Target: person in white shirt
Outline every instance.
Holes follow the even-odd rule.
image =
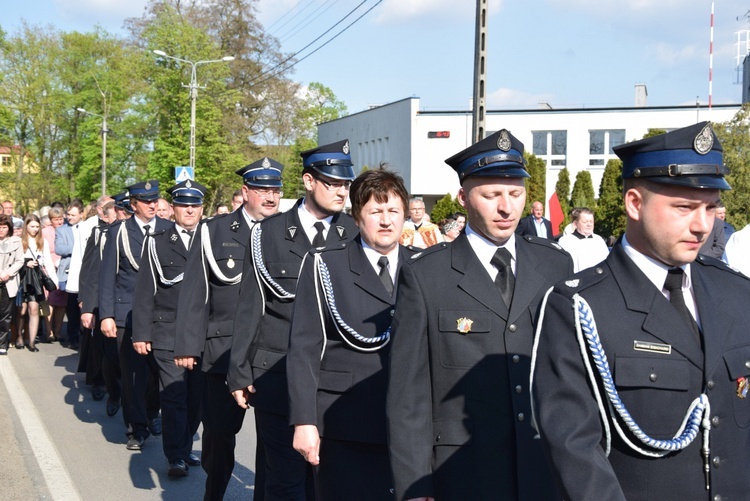
[[[565,235],[560,238],[559,243],[573,258],[575,272],[592,267],[607,258],[608,250],[606,243],[600,236],[594,233],[594,214],[592,210],[587,208],[578,208],[573,224],[575,228],[572,234]]]

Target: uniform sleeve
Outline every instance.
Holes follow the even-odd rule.
[[[117,258],[118,234],[122,224],[111,227],[108,233],[108,237],[105,244],[99,271],[99,285],[98,296],[100,320],[108,318],[115,318],[115,286],[117,270]]]
[[[433,496],[432,473],[432,419],[431,378],[429,368],[428,329],[427,311],[423,293],[412,268],[409,263],[404,263],[399,274],[398,295],[392,333],[386,408],[388,427],[389,450],[397,500],[428,496]]]
[[[206,340],[209,303],[206,300],[208,290],[206,280],[207,272],[202,251],[202,233],[203,223],[197,229],[187,258],[183,283],[178,301],[175,345],[174,352],[175,356],[191,356],[198,357],[202,356]]]
[[[137,341],[146,342],[153,341],[153,316],[155,297],[155,291],[154,280],[155,272],[153,260],[148,247],[152,237],[148,236],[144,241],[144,253],[139,271],[136,275],[136,281],[133,298],[132,311],[133,326],[132,333],[133,342]]]
[[[254,381],[252,370],[252,348],[258,331],[258,327],[263,313],[263,299],[258,289],[251,249],[252,243],[246,246],[243,262],[242,276],[239,293],[240,300],[237,306],[234,322],[235,327],[232,337],[232,343],[230,353],[230,361],[227,376],[227,384],[231,392],[251,386]]]
[[[314,256],[308,253],[299,276],[291,326],[289,348],[287,354],[287,370],[290,416],[290,425],[308,424],[317,425],[317,393],[323,345],[323,333],[315,287],[314,268]]]
[[[98,284],[98,268],[96,269],[97,275],[95,278],[93,275],[93,271],[92,267],[94,254],[96,235],[96,226],[87,240],[83,254],[79,282],[79,289],[78,298],[80,303],[82,303],[81,313],[93,313],[92,303],[96,303],[96,301],[92,301],[93,294],[96,294],[96,289],[92,289],[92,283]]]
[[[576,337],[574,313],[570,299],[554,292],[549,297],[541,322],[541,331],[533,377],[533,391],[535,415],[544,447],[560,485],[564,498],[572,501],[598,499],[626,501],[621,488],[602,446],[604,434],[602,423],[583,362]]]

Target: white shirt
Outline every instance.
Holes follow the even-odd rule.
[[[723,260],[731,267],[750,277],[750,225],[748,225],[731,235],[726,245]]]
[[[536,228],[536,233],[538,237],[544,238],[548,238],[547,231],[544,218],[537,220],[537,217],[532,217],[532,219]]]
[[[397,244],[392,251],[385,255],[388,259],[388,271],[391,277],[392,283],[396,285],[396,272],[398,265],[399,247]],[[377,261],[384,255],[372,248],[362,239],[362,246],[365,254],[368,260],[371,264],[378,275],[380,272],[380,267]]]
[[[93,228],[97,226],[100,218],[96,216],[81,221],[71,227],[74,238],[74,245],[69,266],[68,277],[66,285],[66,291],[75,293],[79,291],[80,278],[83,256],[88,239],[91,236]]]
[[[671,267],[652,258],[643,254],[630,245],[625,234],[622,239],[622,245],[627,255],[665,297],[669,300],[670,296],[669,292],[664,288],[664,284],[667,277],[668,271]],[[686,306],[692,315],[699,327],[701,326],[700,319],[697,309],[693,290],[690,272],[690,263],[680,267],[684,270],[682,288],[684,300]]]
[[[321,220],[319,220],[306,209],[304,199],[298,209],[298,214],[302,227],[310,242],[313,242],[316,235],[317,235],[318,231],[315,227],[315,223],[322,222],[324,226],[323,235],[324,239],[326,239],[332,222],[333,216],[329,216]]]
[[[175,223],[175,229],[178,233],[184,245],[186,250],[189,250],[191,236],[186,232],[191,231],[182,227]],[[193,232],[196,230],[192,230]]]
[[[494,255],[498,248],[504,247],[508,250],[511,256],[511,265],[514,276],[516,271],[516,254],[515,235],[513,232],[505,244],[499,247],[474,231],[467,221],[465,230],[468,240],[472,248],[494,283],[498,270],[491,262]]]
[[[599,235],[593,234],[589,237],[581,238],[574,234],[569,234],[561,237],[559,241],[559,245],[570,254],[573,259],[574,267],[574,273],[594,266],[607,258],[609,251],[604,241]]]
[[[155,229],[155,223],[156,219],[155,217],[150,220],[146,222],[142,222],[137,216],[133,216],[133,217],[138,225],[143,235],[145,236],[146,232],[144,228],[145,228],[146,225],[149,225],[149,233],[153,233]]]

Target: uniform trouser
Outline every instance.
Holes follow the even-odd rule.
[[[98,326],[94,331],[93,336],[93,344],[98,345],[102,355],[101,364],[103,380],[109,394],[108,398],[114,401],[120,401],[121,397],[121,372],[118,349],[117,339],[104,336]]]
[[[10,330],[13,307],[15,303],[15,298],[10,298],[6,287],[3,283],[0,287],[0,349],[9,349],[10,337]]]
[[[234,452],[236,444],[236,435],[241,429],[246,411],[237,405],[226,384],[226,374],[208,372],[204,374],[205,378],[203,387],[202,410],[201,416],[204,430],[202,439],[203,449],[201,457],[202,467],[207,474],[204,497],[204,501],[222,501],[234,467]]]
[[[321,463],[314,468],[317,499],[322,500],[356,499],[360,501],[387,501],[395,499],[387,445],[334,440],[321,437],[320,452]]]
[[[137,436],[146,439],[151,434],[148,430],[148,420],[158,416],[159,408],[158,379],[158,369],[152,352],[145,356],[138,354],[133,346],[131,329],[117,327],[117,339],[121,371],[123,416],[127,430],[125,434],[129,437]]]
[[[78,302],[78,292],[67,292],[66,319],[67,317],[67,343],[78,343],[80,338],[81,324],[80,318],[81,316],[81,311]]]
[[[200,424],[200,413],[203,379],[203,374],[199,366],[189,370],[175,365],[174,358],[174,351],[168,350],[153,349],[153,354],[159,370],[160,392],[160,399],[162,414],[162,441],[164,453],[170,463],[180,459],[186,461],[192,450],[192,439]]]
[[[293,447],[294,428],[290,426],[288,417],[283,415],[268,412],[255,408],[256,427],[258,442],[262,443],[265,454],[265,501],[287,500],[292,501],[310,501],[315,499],[312,468]]]

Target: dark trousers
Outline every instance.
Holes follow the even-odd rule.
[[[287,500],[292,501],[315,500],[312,468],[293,447],[294,428],[290,424],[287,416],[266,412],[256,408],[255,413],[258,442],[262,443],[265,454],[265,501]]]
[[[67,292],[67,303],[66,307],[67,327],[67,343],[78,343],[80,338],[81,324],[80,320],[81,312],[78,302],[78,292]]]
[[[241,429],[245,414],[245,410],[239,407],[230,392],[226,384],[226,374],[216,373],[204,373],[204,379],[201,417],[204,430],[202,439],[203,449],[201,456],[202,467],[207,474],[204,497],[204,501],[222,501],[234,467],[234,452],[236,444],[236,435]]]
[[[118,327],[117,332],[117,339],[121,372],[123,417],[126,425],[128,437],[137,436],[145,439],[150,435],[148,428],[148,420],[158,416],[159,408],[158,379],[158,369],[152,352],[145,356],[138,354],[133,347],[132,330]]]
[[[200,412],[202,392],[203,374],[199,366],[190,371],[175,365],[173,351],[154,349],[153,354],[159,369],[160,391],[160,400],[162,415],[162,440],[164,453],[170,463],[179,459],[187,461],[192,448],[192,439],[200,425]]]
[[[98,345],[102,355],[101,364],[103,380],[109,394],[109,399],[116,401],[120,401],[121,397],[121,372],[117,340],[116,338],[109,338],[104,336],[98,326],[93,333],[93,344]]]
[[[322,501],[332,500],[355,499],[359,501],[390,501],[395,499],[387,446],[383,444],[371,444],[356,442],[332,440],[321,436],[320,455],[320,464],[315,468],[315,483],[317,498]]]
[[[0,287],[0,349],[8,349],[10,342],[10,329],[12,317],[12,313],[15,302],[15,298],[10,298],[6,287],[3,283]]]

